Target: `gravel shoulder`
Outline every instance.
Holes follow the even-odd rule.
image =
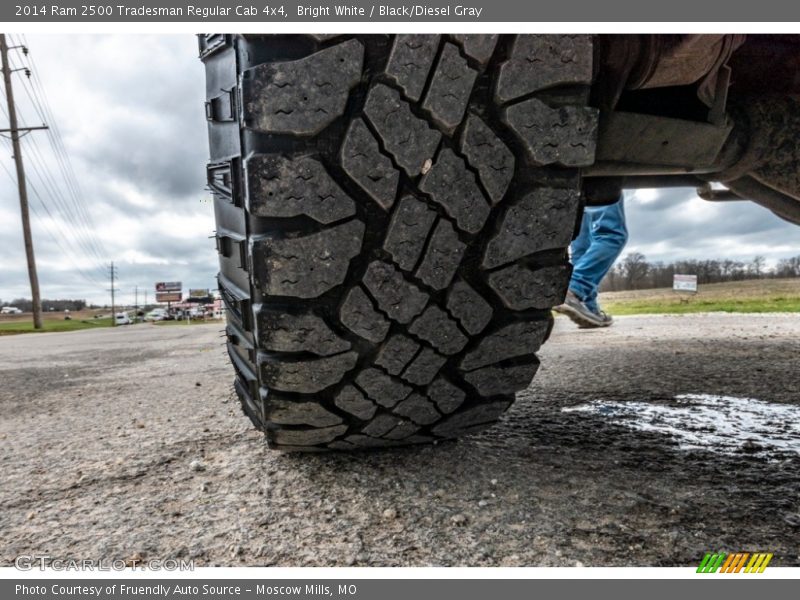
[[[672,408],[684,394],[757,399],[776,407],[800,407],[797,389],[800,315],[701,315],[621,317],[610,330],[584,332],[561,317],[542,352],[540,372],[500,424],[483,433],[447,444],[372,452],[293,455],[270,451],[237,406],[220,324],[183,327],[142,326],[0,338],[0,565],[10,565],[18,554],[41,553],[63,558],[193,558],[196,565],[371,566],[465,565],[470,566],[691,565],[711,550],[774,552],[773,565],[800,565],[800,442],[786,424],[774,423],[788,442],[788,451],[771,453],[750,441],[727,453],[712,447],[687,449],[679,437],[632,426],[609,407],[633,402]],[[599,410],[561,410],[591,405]]]

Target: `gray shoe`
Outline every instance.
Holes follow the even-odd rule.
[[[567,316],[581,328],[597,328],[609,326],[614,322],[611,316],[602,311],[595,312],[590,309],[570,290],[568,290],[564,304],[558,306],[553,309],[558,312]]]

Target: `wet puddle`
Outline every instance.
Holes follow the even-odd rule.
[[[640,402],[595,401],[573,407],[563,408],[563,412],[587,413],[604,418],[617,425],[640,431],[658,433],[674,438],[682,450],[706,450],[728,454],[746,453],[767,458],[779,454],[791,454],[800,455],[800,407],[791,405],[767,402],[757,399],[701,394],[684,394],[675,396],[675,404],[660,404]]]

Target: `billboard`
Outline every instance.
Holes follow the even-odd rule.
[[[182,282],[157,282],[155,285],[155,292],[181,292],[182,288]]]
[[[210,297],[209,289],[189,289],[189,298],[200,299],[204,299]]]
[[[697,292],[697,275],[674,274],[673,283],[673,290],[678,291]]]
[[[182,298],[181,292],[160,292],[156,291],[156,302],[180,302]]]

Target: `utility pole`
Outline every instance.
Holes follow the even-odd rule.
[[[12,144],[17,177],[24,242],[32,297],[33,323],[35,329],[42,329],[42,306],[31,231],[28,200],[25,175],[20,142],[20,131],[24,131],[23,135],[35,129],[48,129],[43,125],[39,127],[18,127],[16,107],[14,100],[11,75],[13,71],[24,70],[29,76],[29,71],[25,69],[10,69],[8,54],[8,50],[21,46],[8,47],[5,34],[0,34],[0,54],[2,58],[2,70],[8,108],[9,120],[9,129],[0,130],[0,133],[10,133]],[[23,47],[24,53],[28,51]]]
[[[134,324],[138,322],[138,286],[139,285],[135,286],[135,296],[134,315]]]
[[[112,327],[117,325],[116,324],[115,293],[116,289],[114,285],[117,274],[113,261],[112,261],[110,265],[109,270],[111,286],[110,290],[111,294],[112,322]]]

